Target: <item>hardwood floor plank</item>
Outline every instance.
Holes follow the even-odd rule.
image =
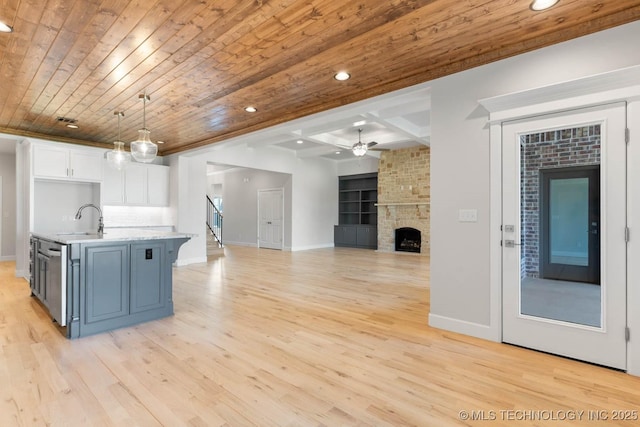
[[[516,347],[430,328],[427,323],[429,304],[429,258],[346,248],[312,250],[294,253],[243,247],[226,247],[225,256],[213,258],[209,263],[174,268],[175,316],[77,340],[66,340],[41,305],[31,298],[27,281],[13,277],[13,263],[0,263],[0,385],[0,418],[0,425],[137,426],[413,426],[514,425],[505,411],[640,410],[640,378],[597,366]],[[491,422],[459,418],[460,410],[492,412],[497,418]],[[560,425],[550,421],[520,420],[517,425]],[[562,421],[563,427],[588,424],[584,414],[582,419]],[[607,425],[632,426],[636,422],[607,420]]]

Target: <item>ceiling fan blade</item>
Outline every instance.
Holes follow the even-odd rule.
[[[371,148],[368,150],[373,151],[390,151],[390,149],[386,148]]]
[[[370,148],[378,144],[376,141],[372,141],[370,142],[367,144],[366,144],[368,148]]]

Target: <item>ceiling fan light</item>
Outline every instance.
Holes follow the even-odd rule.
[[[130,143],[131,150],[131,154],[136,161],[143,163],[149,163],[153,161],[157,154],[158,150],[157,145],[152,142],[149,137],[150,132],[147,128],[138,130],[139,135],[137,140]]]
[[[559,0],[533,0],[531,4],[530,5],[530,9],[534,11],[540,11],[545,10],[555,5]]]
[[[364,156],[367,152],[367,147],[366,145],[361,143],[362,142],[357,142],[352,148],[353,154],[356,156],[360,157]]]

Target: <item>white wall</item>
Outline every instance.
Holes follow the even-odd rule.
[[[91,183],[69,182],[46,180],[34,180],[34,205],[33,232],[50,233],[76,231],[97,231],[99,214],[95,208],[85,208],[82,212],[81,220],[75,220],[75,214],[82,205],[89,203],[99,206],[99,183]]]
[[[291,233],[292,215],[291,208],[292,176],[288,174],[243,168],[224,173],[224,181],[222,187],[222,195],[224,207],[223,242],[229,244],[235,244],[253,246],[257,246],[258,224],[258,190],[284,188],[285,209],[284,216],[284,248],[291,248]]]
[[[369,156],[365,156],[360,158],[356,158],[338,162],[337,167],[337,175],[340,176],[353,175],[367,173],[378,173],[378,168],[379,160],[377,157]]]
[[[478,105],[478,100],[574,79],[634,65],[640,64],[640,51],[637,47],[637,41],[640,37],[640,21],[442,78],[432,82],[431,195],[431,324],[481,336],[491,317],[499,308],[490,305],[489,249],[490,230],[489,225],[491,187],[489,182],[491,173],[488,119],[488,113]],[[458,223],[458,209],[478,209],[478,223]]]
[[[206,161],[200,157],[190,157],[174,155],[167,158],[170,168],[170,203],[172,215],[174,219],[177,232],[192,234],[191,239],[180,247],[176,265],[184,265],[193,263],[206,262],[206,189],[207,185],[206,172]]]
[[[291,250],[302,250],[327,247],[333,247],[333,235],[334,225],[338,225],[338,184],[337,175],[334,165],[328,165],[326,161],[307,159],[296,162],[293,175],[292,207],[293,211],[292,220],[292,237]]]
[[[2,177],[2,190],[0,193],[2,197],[0,216],[2,235],[2,239],[0,242],[0,260],[7,259],[15,259],[16,253],[16,205],[17,201],[16,196],[16,154],[0,153],[0,177]]]

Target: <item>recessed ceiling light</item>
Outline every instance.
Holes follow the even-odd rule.
[[[558,1],[559,0],[533,0],[533,1],[530,5],[530,9],[534,11],[541,11],[549,8],[555,5]]]
[[[9,33],[13,32],[13,28],[5,23],[0,21],[0,32]]]
[[[366,124],[366,120],[363,120],[355,122],[353,124],[354,127],[358,127],[362,126]]]
[[[65,126],[72,129],[77,129],[80,127],[77,124],[69,123]]]
[[[304,141],[302,140],[297,140],[297,142],[296,140],[297,144],[303,144]]]
[[[251,106],[247,106],[246,108],[245,106],[245,111],[251,113],[253,113],[257,111],[256,107]]]
[[[350,74],[344,71],[340,71],[334,75],[334,78],[339,81],[343,81],[348,80],[351,76]]]
[[[336,151],[335,154],[339,155],[340,153],[341,155],[341,151]]]

